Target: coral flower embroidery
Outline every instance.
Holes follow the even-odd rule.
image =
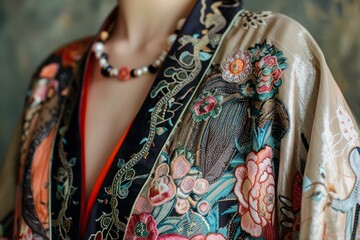
[[[208,119],[209,117],[216,118],[220,113],[222,108],[221,104],[223,101],[223,96],[219,95],[217,95],[215,91],[203,91],[195,101],[190,111],[193,113],[193,119],[197,122],[204,121]]]
[[[234,187],[234,192],[238,199],[239,203],[239,213],[241,216],[241,228],[255,237],[260,237],[265,226],[272,225],[274,216],[275,192],[275,182],[272,167],[272,151],[271,147],[267,146],[257,153],[253,151],[247,156],[246,163],[238,166],[235,170],[236,183]]]
[[[269,55],[265,56],[260,61],[255,63],[255,69],[254,73],[257,78],[257,93],[264,96],[261,100],[265,100],[271,98],[277,92],[277,88],[281,85],[282,81],[281,79],[282,71],[279,66],[277,58],[273,56]]]
[[[222,70],[223,70],[222,75],[223,79],[228,82],[243,83],[246,79],[248,75],[252,72],[252,68],[251,61],[252,57],[249,51],[243,51],[239,50],[227,57],[225,61],[221,66]]]

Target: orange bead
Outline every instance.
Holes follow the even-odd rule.
[[[125,67],[121,67],[119,70],[118,79],[122,81],[125,81],[130,79],[131,78],[130,71],[129,67],[123,66]]]

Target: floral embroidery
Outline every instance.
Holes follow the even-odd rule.
[[[221,234],[213,234],[213,233],[206,236],[200,235],[194,236],[194,237],[190,239],[193,240],[226,240],[226,238]]]
[[[219,95],[218,96],[216,91],[203,91],[194,102],[195,102],[192,106],[190,110],[193,114],[193,118],[196,122],[205,121],[210,117],[215,118],[220,114],[222,108],[221,104],[223,101],[223,96]]]
[[[190,209],[191,203],[193,204],[197,202],[196,199],[200,199],[201,195],[205,194],[209,187],[209,183],[206,179],[202,178],[201,172],[194,166],[194,159],[193,155],[191,151],[187,151],[183,148],[178,148],[175,155],[174,159],[171,163],[171,174],[174,179],[175,183],[177,187],[177,198],[175,208],[176,212],[180,214],[184,214]],[[201,206],[197,207],[201,214],[206,214],[210,207],[205,203],[207,202],[202,202]]]
[[[253,151],[248,155],[245,164],[239,165],[235,170],[235,176],[237,181],[234,188],[234,192],[238,199],[239,203],[239,213],[242,217],[241,224],[242,229],[246,231],[255,237],[261,236],[263,227],[267,225],[272,225],[274,218],[275,190],[275,182],[272,167],[272,147],[267,146],[257,153]]]
[[[246,30],[248,30],[251,26],[253,29],[257,29],[259,25],[264,26],[266,25],[266,19],[270,18],[270,17],[274,16],[272,12],[268,11],[256,12],[258,13],[248,11],[244,11],[239,17],[236,22],[234,26],[237,27],[238,27],[240,23],[242,24],[242,28]]]
[[[353,141],[357,139],[358,138],[358,134],[355,129],[354,126],[353,122],[350,117],[348,113],[344,108],[342,105],[339,105],[336,110],[336,112],[339,122],[340,129],[344,137],[349,141]]]
[[[169,165],[166,163],[161,163],[157,168],[154,179],[148,192],[149,203],[153,206],[159,206],[171,200],[176,194],[176,203],[174,208],[178,214],[185,214],[190,208],[192,204],[197,203],[201,195],[205,194],[209,186],[209,182],[203,178],[197,167],[193,167],[194,159],[191,151],[187,151],[183,148],[178,148],[174,157],[170,164],[170,176],[169,173]],[[198,203],[197,208],[201,214],[205,214],[210,210],[210,206],[205,200]]]
[[[126,237],[125,239],[129,240],[146,239],[153,240],[157,239],[158,233],[156,226],[156,223],[154,219],[151,214],[145,213],[142,213],[138,214],[133,214],[130,219],[126,233]]]
[[[59,84],[58,80],[52,79],[43,78],[38,81],[37,84],[36,88],[33,94],[33,98],[34,102],[33,103],[32,102],[33,106],[45,101],[48,99],[53,97],[58,88]]]
[[[158,237],[157,240],[164,240],[168,239],[175,240],[226,240],[226,239],[222,234],[218,234],[212,233],[205,236],[203,235],[197,235],[191,238],[184,237],[177,234],[169,234],[163,235]]]
[[[34,235],[30,227],[23,221],[21,221],[21,226],[19,236],[19,240],[30,240],[34,239],[35,236]]]
[[[256,46],[249,49],[249,50],[252,56],[252,61],[253,63],[260,60],[263,57],[267,55],[277,56],[279,62],[285,63],[286,62],[286,58],[281,56],[283,55],[282,51],[278,51],[275,47],[270,45],[265,42],[261,43],[258,43],[254,45]]]
[[[261,44],[256,44],[255,47],[249,49],[252,56],[252,62],[254,65],[254,74],[257,80],[255,81],[257,82],[256,86],[257,98],[261,101],[265,101],[273,98],[276,93],[278,93],[280,85],[283,83],[281,78],[282,72],[287,66],[287,58],[284,57],[282,51],[278,51],[275,47],[271,46],[265,42]]]
[[[269,55],[264,56],[260,61],[255,63],[255,69],[254,73],[257,78],[257,93],[264,98],[263,100],[271,98],[277,90],[277,86],[278,87],[281,85],[282,81],[280,77],[282,73],[282,71],[280,68],[276,57]]]
[[[252,98],[255,94],[255,84],[250,80],[245,83],[240,85],[240,93],[245,97]]]
[[[53,97],[58,89],[59,85],[59,83],[55,78],[56,74],[57,74],[59,69],[59,65],[56,63],[52,63],[43,67],[40,71],[39,76],[41,78],[37,81],[33,91],[32,98],[33,102],[32,103],[32,107],[33,107]]]
[[[222,78],[226,81],[240,83],[240,89],[243,96],[253,98],[255,95],[259,101],[265,101],[271,99],[277,93],[282,82],[281,76],[283,71],[287,66],[287,58],[283,57],[283,53],[265,42],[264,43],[255,45],[255,47],[251,48],[247,51],[238,50],[233,54],[227,57],[221,66],[222,70]],[[251,75],[256,78],[256,92],[252,91],[253,87],[249,81],[245,83],[243,82]]]
[[[154,206],[158,206],[172,199],[175,195],[176,191],[176,187],[175,185],[172,177],[168,175],[169,173],[169,166],[165,163],[158,165],[155,175],[155,177],[151,184],[148,195],[150,203]]]
[[[136,204],[134,209],[138,212],[142,212],[151,213],[154,208],[154,207],[146,197],[144,197],[140,196],[136,202],[135,204]]]
[[[249,51],[243,51],[239,50],[234,53],[228,56],[225,61],[221,66],[222,70],[223,70],[222,75],[222,76],[225,81],[238,83],[242,83],[252,71],[251,59],[251,55]]]

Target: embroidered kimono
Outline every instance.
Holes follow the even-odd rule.
[[[223,239],[354,239],[358,237],[360,198],[359,192],[360,154],[359,129],[325,62],[323,55],[311,36],[302,26],[285,16],[269,12],[253,13],[242,9],[241,4],[214,0],[197,1],[163,64],[140,110],[100,174],[88,202],[84,201],[84,161],[82,157],[82,107],[80,103],[87,90],[88,75],[94,62],[90,48],[99,36],[80,40],[58,49],[46,59],[32,78],[26,101],[21,128],[1,171],[0,200],[1,236],[25,239],[170,239],[178,240]],[[116,9],[106,21],[101,30],[107,29],[117,16]]]

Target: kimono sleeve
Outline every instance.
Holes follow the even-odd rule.
[[[18,124],[11,141],[8,146],[7,154],[0,168],[0,180],[1,178],[0,187],[0,238],[5,237],[11,238],[13,233],[14,228],[13,225],[15,216],[17,215],[16,210],[20,209],[20,198],[21,184],[19,184],[20,180],[20,174],[24,172],[24,157],[30,142],[30,125],[33,126],[35,121],[33,120],[34,112],[41,108],[40,101],[34,98],[34,92],[37,91],[35,94],[42,96],[40,91],[43,84],[39,84],[39,75],[45,75],[53,72],[54,66],[52,66],[45,68],[47,62],[54,58],[54,53],[50,53],[43,61],[34,72],[30,79],[27,91],[30,95],[28,94],[25,96],[24,107],[21,119],[18,122]],[[29,121],[33,121],[31,125]]]
[[[286,106],[289,114],[290,124],[289,131],[281,141],[280,161],[278,185],[278,214],[283,238],[299,237],[301,239],[355,239],[358,235],[358,221],[360,206],[360,195],[359,190],[360,178],[360,154],[359,131],[354,118],[325,61],[323,54],[311,36],[304,28],[294,21],[282,16],[276,23],[281,28],[281,32],[272,38],[272,42],[281,48],[288,59],[288,69],[284,71],[282,86],[279,93],[279,98]]]

